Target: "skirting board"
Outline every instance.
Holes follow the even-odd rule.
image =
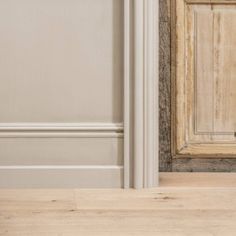
[[[51,166],[39,166],[35,167],[27,166],[15,166],[8,167],[0,167],[0,188],[76,188],[123,188],[123,166]]]

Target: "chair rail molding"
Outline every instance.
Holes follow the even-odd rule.
[[[156,186],[158,181],[158,121],[158,95],[158,55],[157,51],[158,49],[158,1],[154,0],[125,0],[125,22],[124,30],[125,34],[124,65],[124,92],[125,96],[124,103],[124,184],[125,188],[131,187],[138,188],[146,188]]]

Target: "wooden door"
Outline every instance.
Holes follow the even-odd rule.
[[[177,0],[176,5],[176,51],[175,92],[173,116],[174,125],[173,142],[173,149],[175,157],[228,157],[232,158],[236,157],[236,1],[214,0],[213,1],[203,0]]]
[[[25,187],[84,187],[121,187],[123,183],[123,61],[123,20],[124,16],[123,1],[115,0],[0,0],[0,166],[0,186],[7,187],[16,186]]]

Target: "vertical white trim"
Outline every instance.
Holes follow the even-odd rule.
[[[133,165],[134,171],[134,187],[137,188],[152,187],[156,185],[157,173],[158,172],[156,163],[158,151],[156,148],[158,144],[157,133],[158,135],[157,116],[158,112],[157,81],[157,65],[158,61],[156,61],[157,55],[156,51],[158,46],[158,43],[155,36],[158,32],[155,15],[158,15],[158,4],[156,4],[156,0],[134,0],[134,78],[134,151],[134,161]]]
[[[157,14],[158,10],[156,7],[155,0],[145,0],[145,20],[146,24],[145,35],[145,51],[146,55],[145,60],[145,80],[146,84],[145,93],[145,98],[146,114],[145,124],[146,138],[145,136],[146,144],[145,146],[146,150],[145,154],[148,155],[145,157],[146,161],[145,171],[146,173],[146,180],[144,186],[149,187],[155,186],[157,182],[156,169],[157,168],[156,161],[158,153],[156,149],[158,140],[156,137],[158,132],[158,128],[156,125],[158,110],[157,102],[158,102],[156,94],[158,79],[156,77],[155,64],[158,65],[156,61],[156,46],[158,46],[158,42],[156,41],[156,37],[155,32],[158,32],[156,22],[155,14]]]
[[[130,0],[124,0],[124,188],[129,188],[130,186],[130,134],[130,22],[131,18],[130,13]]]
[[[144,80],[143,82],[144,72],[144,42],[143,38],[144,32],[144,0],[135,0],[134,5],[134,188],[142,188],[143,186],[144,172],[143,174],[144,166],[144,138],[143,140],[144,132],[144,121],[143,117],[144,111]]]

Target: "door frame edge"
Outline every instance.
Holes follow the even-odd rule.
[[[158,185],[158,124],[158,85],[159,73],[158,69],[159,29],[159,5],[158,0],[124,0],[124,188],[134,187],[138,189],[143,188],[150,188]]]

